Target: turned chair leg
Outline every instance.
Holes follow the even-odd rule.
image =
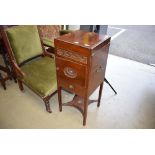
[[[18,85],[20,90],[23,91],[24,90],[23,85],[21,80],[18,80]]]
[[[6,87],[5,82],[2,82],[2,87],[3,85],[4,90],[6,90]]]
[[[101,99],[103,86],[103,81],[100,86],[99,93],[98,101],[97,108],[98,106],[99,108]]]
[[[5,81],[1,81],[1,84],[4,89],[5,91],[6,89]]]
[[[52,109],[51,111],[49,100],[43,99],[45,104],[46,110],[47,112],[52,113]]]
[[[0,72],[0,82],[2,86],[4,89],[5,91],[6,89],[6,87],[5,82]]]

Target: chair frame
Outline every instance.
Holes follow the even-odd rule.
[[[56,93],[57,93],[57,90],[53,93],[47,96],[42,96],[37,92],[31,88],[25,83],[21,80],[19,79],[24,77],[24,74],[20,68],[22,65],[30,61],[30,60],[43,56],[41,57],[47,56],[53,58],[53,56],[46,51],[43,44],[42,40],[40,36],[40,32],[38,28],[38,25],[37,27],[38,31],[40,40],[41,41],[42,51],[43,49],[42,54],[36,56],[21,63],[22,64],[17,64],[15,57],[13,53],[13,51],[10,44],[6,31],[6,30],[10,28],[8,27],[2,30],[2,36],[4,40],[5,45],[7,50],[10,61],[17,78],[18,85],[20,90],[23,91],[24,89],[23,84],[24,84],[40,97],[44,101],[46,109],[47,112],[51,113],[52,111],[50,107],[49,101],[52,96]]]

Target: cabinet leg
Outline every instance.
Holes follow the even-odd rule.
[[[58,96],[59,108],[60,113],[62,110],[62,98],[61,91],[61,87],[58,87]]]
[[[85,97],[84,100],[84,107],[83,120],[83,126],[87,125],[86,124],[87,115],[88,103],[88,97]]]
[[[103,81],[100,86],[99,93],[98,101],[97,108],[98,106],[99,108],[101,99],[103,86]]]

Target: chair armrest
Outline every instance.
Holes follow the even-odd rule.
[[[54,58],[53,55],[46,51],[44,52],[44,56],[47,56],[51,58]]]
[[[18,77],[19,76],[21,78],[23,78],[25,75],[20,68],[16,63],[15,61],[11,61],[13,62],[13,65],[15,69],[15,71]]]

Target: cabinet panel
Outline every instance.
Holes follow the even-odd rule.
[[[58,79],[63,81],[69,82],[73,84],[74,84],[74,86],[82,87],[85,88],[86,86],[86,78],[85,78],[87,74],[87,69],[86,69],[87,67],[83,65],[79,64],[78,64],[75,62],[71,61],[58,57],[56,57],[56,64]]]
[[[107,59],[108,55],[109,47],[110,44],[106,44],[108,45],[104,45],[102,48],[94,50],[92,54],[92,69],[96,68],[98,66],[102,66],[106,67]]]
[[[57,48],[56,51],[57,49],[57,56],[62,57],[66,59],[74,61],[80,63],[87,64],[87,57],[80,54],[74,51],[68,50],[65,49],[65,50],[61,48]]]
[[[109,48],[109,44],[108,44],[106,45],[105,45],[101,48],[94,50],[92,54],[92,65],[90,71],[91,71],[90,74],[90,81],[91,81],[89,85],[89,93],[87,94],[91,95],[93,92],[104,80],[106,68],[107,60]]]

